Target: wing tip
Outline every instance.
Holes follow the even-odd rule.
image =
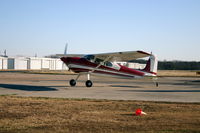
[[[151,56],[150,55],[152,54],[139,50],[136,52],[143,54]]]

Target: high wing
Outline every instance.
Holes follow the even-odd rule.
[[[94,58],[97,58],[104,60],[107,59],[107,61],[128,61],[140,58],[142,58],[150,56],[151,54],[141,51],[127,51],[125,52],[120,52],[108,53],[96,54],[92,54],[96,57]]]

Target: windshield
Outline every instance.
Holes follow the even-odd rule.
[[[92,62],[94,62],[95,56],[93,55],[85,55],[84,58]]]

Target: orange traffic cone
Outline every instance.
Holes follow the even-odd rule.
[[[138,108],[140,109],[136,109],[135,114],[136,116],[141,115],[147,115],[147,113],[143,112],[142,109]]]

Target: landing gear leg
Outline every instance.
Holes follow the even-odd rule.
[[[159,85],[158,81],[157,83],[158,78],[153,78],[153,81],[155,84],[157,88]]]
[[[90,74],[88,72],[87,77],[88,79],[85,84],[87,88],[88,87],[92,87],[93,84],[91,80],[90,79]]]

